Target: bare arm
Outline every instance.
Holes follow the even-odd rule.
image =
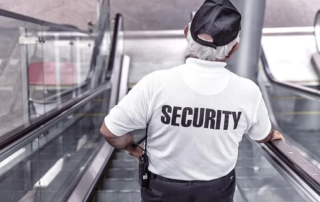
[[[143,152],[143,150],[138,147],[133,147],[132,144],[134,143],[134,139],[132,135],[128,133],[122,136],[117,136],[112,133],[106,126],[104,122],[103,122],[101,127],[100,130],[101,134],[105,137],[106,141],[112,146],[117,149],[124,150],[129,154],[137,158],[141,156]]]
[[[132,135],[128,133],[122,136],[117,136],[112,133],[106,126],[105,123],[102,123],[102,125],[100,129],[101,134],[105,137],[106,141],[112,146],[117,149],[126,150],[129,152],[134,150],[135,148],[131,145],[134,143],[134,139]]]

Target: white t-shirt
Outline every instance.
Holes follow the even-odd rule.
[[[268,135],[271,129],[271,125],[265,104],[258,86],[249,80],[238,76],[225,69],[226,63],[220,62],[212,62],[189,58],[185,64],[168,70],[162,70],[154,72],[146,76],[113,108],[105,119],[106,126],[115,135],[120,136],[137,129],[145,129],[148,123],[148,153],[150,160],[149,169],[152,173],[173,179],[188,180],[213,180],[226,175],[235,167],[237,160],[239,143],[246,132],[253,140],[262,140]]]

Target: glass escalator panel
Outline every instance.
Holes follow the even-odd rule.
[[[245,137],[240,144],[238,160],[236,167],[236,179],[237,187],[233,202],[284,202],[293,201],[297,202],[312,201],[302,197],[295,188],[287,180],[282,173],[279,172],[261,153],[255,144],[254,144]],[[103,175],[104,177],[95,197],[98,202],[110,201],[114,202],[121,201],[127,201],[131,200],[136,202],[140,201],[140,197],[138,179],[138,165],[135,159],[134,159],[123,151],[116,151],[111,161],[108,168]],[[141,139],[144,135],[144,131],[137,131],[133,134],[137,140]]]
[[[9,132],[24,126],[30,124],[30,116],[33,116],[28,105],[28,95],[29,89],[27,84],[28,80],[26,64],[33,59],[22,53],[31,52],[39,46],[37,42],[37,33],[41,31],[41,26],[23,21],[12,19],[0,16],[0,36],[3,44],[0,48],[0,96],[1,100],[0,107],[0,143],[4,139],[6,139]],[[44,110],[43,106],[39,106],[39,110]],[[43,57],[40,53],[39,58]],[[26,40],[28,37],[30,41]],[[43,89],[41,89],[42,93]]]
[[[37,33],[40,38],[40,46],[27,53],[32,60],[28,65],[29,75],[29,79],[30,105],[37,117],[47,114],[60,107],[72,99],[79,97],[85,92],[89,90],[89,70],[91,66],[91,60],[94,44],[93,37],[76,31],[72,31],[57,29],[43,25],[41,27],[41,32]],[[44,105],[44,109],[40,108]]]
[[[93,56],[94,45],[101,46],[94,43],[95,35],[69,26],[56,25],[32,18],[2,10],[0,18],[0,33],[1,39],[4,45],[0,48],[1,55],[0,60],[0,96],[1,100],[0,111],[0,142],[9,138],[18,132],[61,108],[71,101],[82,96],[94,87],[90,86],[91,77],[90,70],[95,71],[91,64]],[[99,83],[100,84],[106,81],[105,80]]]
[[[308,158],[309,161],[320,168],[320,151],[319,147],[320,137],[320,100],[313,98],[301,93],[278,86],[270,86],[267,90],[269,95],[269,99],[276,122],[279,127],[282,131],[288,138],[296,147],[300,153],[302,155]]]
[[[0,156],[0,197],[2,202],[11,202],[28,200],[29,201],[65,201],[68,194],[75,185],[79,173],[86,169],[90,160],[105,141],[100,134],[99,130],[104,118],[107,113],[108,103],[108,99],[110,95],[110,90],[105,90],[80,107],[65,115],[65,117],[46,129],[38,135],[31,139],[8,154]]]
[[[244,199],[244,201],[251,202],[277,202],[300,201],[298,202],[306,201],[298,193],[286,180],[279,172],[261,153],[256,146],[245,137],[240,144],[239,151],[238,161],[236,167],[237,183],[237,187]]]

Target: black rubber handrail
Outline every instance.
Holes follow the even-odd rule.
[[[278,147],[276,143],[272,142],[268,143],[265,143],[266,146],[278,156],[281,160],[283,162],[291,168],[303,181],[307,184],[318,194],[320,194],[320,182],[318,177],[320,173],[320,170],[314,165],[310,162],[309,162],[302,156],[300,154],[290,158],[288,155],[283,152],[283,150]],[[312,173],[308,173],[308,171],[304,170],[303,166],[306,166],[304,165],[309,165],[305,167],[307,167],[311,170],[315,171],[317,175],[313,177]],[[287,147],[291,148],[290,144],[285,143],[286,147]],[[299,161],[299,163],[296,162]]]
[[[26,142],[43,133],[44,130],[47,130],[46,127],[50,127],[50,125],[54,125],[57,122],[68,116],[69,113],[73,111],[84,105],[94,98],[96,95],[106,91],[111,87],[110,83],[106,83],[97,89],[96,89],[92,92],[88,94],[85,98],[81,99],[79,98],[80,101],[76,103],[74,102],[69,104],[69,108],[67,109],[62,110],[59,114],[57,112],[56,116],[48,117],[48,121],[47,122],[43,121],[34,126],[34,128],[41,127],[40,129],[35,131],[31,130],[31,134],[27,137],[23,136],[23,139],[19,142]],[[80,180],[83,173],[86,169],[81,169],[81,170],[74,179],[71,183],[71,187],[70,185],[62,194],[55,196],[57,197],[55,201],[65,201],[69,196],[73,189],[75,184]],[[19,146],[19,143],[15,143],[8,148],[6,148],[6,151],[2,152],[1,156],[8,156],[8,153],[12,153],[12,150],[14,153],[14,149]],[[89,164],[98,150],[98,147],[90,156],[88,160],[85,165]],[[113,52],[117,52],[113,49],[117,49],[117,45],[116,41],[113,41],[111,48],[112,53]],[[122,22],[122,18],[121,15],[118,19],[119,21],[121,17],[121,21]],[[119,32],[115,31],[116,36]],[[122,27],[121,23],[117,25]],[[110,63],[111,66],[115,63]],[[110,67],[109,69],[114,69]],[[115,36],[115,38],[119,38],[117,37]],[[115,57],[115,55],[112,56]],[[114,58],[109,58],[112,59]]]
[[[303,164],[305,165],[300,165],[296,163],[299,159],[304,162],[304,157],[301,156],[289,157],[275,142],[265,143],[266,146],[280,157],[284,163],[291,167],[294,172],[303,180],[316,192],[320,195],[320,179],[316,176],[320,176],[320,171],[317,167],[307,160]],[[261,56],[262,67],[265,74],[267,78],[273,85],[277,85],[284,88],[294,92],[301,93],[305,95],[310,95],[310,97],[320,98],[320,92],[309,88],[289,83],[280,81],[275,78],[270,69],[263,49],[261,46]],[[306,166],[307,163],[312,171],[313,170],[317,175],[315,176],[311,173],[301,168]],[[293,148],[288,144],[284,142],[284,146],[288,148]]]
[[[56,97],[59,96],[64,96],[72,94],[75,91],[80,90],[88,85],[93,76],[97,62],[97,58],[100,52],[100,47],[103,40],[104,35],[108,26],[107,25],[109,24],[105,23],[103,25],[99,26],[98,33],[96,38],[94,42],[94,46],[93,48],[92,55],[90,63],[90,68],[88,72],[87,76],[84,82],[79,86],[75,88],[64,91],[45,100],[29,100],[38,104],[49,104],[55,101]],[[115,59],[111,59],[113,56],[110,54],[110,60],[114,60]],[[107,73],[109,68],[110,69],[112,70],[112,66],[111,68],[108,66]],[[117,42],[113,40],[112,44]],[[109,65],[114,65],[112,64],[114,63],[110,64],[109,62]],[[112,48],[111,51],[112,53]]]
[[[119,36],[119,34],[122,30],[123,32],[123,16],[119,13],[117,13],[115,19],[115,24],[113,32],[112,42],[112,46],[110,52],[110,56],[108,66],[108,71],[107,71],[105,76],[107,76],[108,72],[112,72],[114,67],[115,59],[117,52]],[[100,176],[94,180],[93,186],[91,186],[89,192],[88,190],[87,194],[83,200],[84,201],[91,201],[93,197],[95,194],[94,190],[99,186],[99,183],[98,183],[103,177],[102,173],[104,172],[104,169],[100,169],[99,174],[96,176]],[[119,88],[117,94],[117,100],[119,97]],[[109,161],[106,161],[105,167]],[[120,75],[118,76],[121,76],[121,68],[120,71]]]
[[[320,15],[320,10],[318,10],[315,16],[314,23],[314,31],[316,43],[316,45],[318,53],[320,53],[320,37],[317,32],[317,29],[320,29],[320,28],[318,28],[316,27],[320,26],[320,25],[316,24],[320,22],[317,21],[317,17],[318,19]]]
[[[27,134],[31,133],[34,130],[49,122],[53,119],[72,107],[78,103],[79,103],[95,92],[89,91],[85,93],[80,97],[75,99],[69,102],[62,107],[56,111],[53,112],[36,122],[30,125],[18,132],[9,136],[10,137],[5,137],[8,135],[1,136],[0,139],[0,151],[11,144],[22,138]]]
[[[117,14],[116,14],[114,30],[112,41],[112,43],[114,47],[110,52],[110,57],[107,71],[106,73],[112,72],[115,60],[116,53],[117,49],[116,49],[118,42],[119,34],[123,28],[123,18],[121,14],[119,13]]]
[[[67,26],[50,22],[42,20],[27,16],[16,13],[2,9],[0,9],[0,16],[7,17],[9,18],[18,20],[31,23],[36,24],[43,26],[47,26],[53,28],[66,31],[79,32],[79,33],[92,34],[88,31],[85,31],[80,29]]]
[[[89,85],[89,83],[90,79],[88,78],[79,86],[77,86],[77,87],[62,91],[57,94],[51,95],[50,97],[46,97],[45,100],[35,100],[31,98],[29,98],[30,102],[36,103],[39,104],[50,104],[56,102],[57,97],[63,97],[71,94],[76,91],[81,90]]]
[[[30,23],[47,26],[51,28],[57,29],[60,31],[67,31],[83,33],[88,35],[92,34],[91,32],[78,29],[78,28],[62,25],[42,20],[23,15],[9,11],[2,9],[0,9],[0,16],[6,17],[12,19],[18,20]],[[40,104],[48,104],[53,103],[57,96],[64,96],[68,94],[72,94],[75,90],[78,90],[86,86],[90,80],[93,74],[96,59],[94,59],[98,54],[99,52],[94,50],[97,50],[101,43],[100,41],[100,44],[95,44],[94,48],[93,49],[92,57],[89,70],[88,75],[84,82],[79,86],[75,88],[68,90],[62,92],[55,96],[52,96],[46,100],[40,101],[42,100],[29,100],[31,101]],[[100,33],[105,31],[106,30],[102,30]]]
[[[58,95],[52,96],[45,100],[29,100],[31,101],[40,104],[48,104],[53,103],[57,96],[64,96],[70,94],[74,93],[73,92],[83,88],[89,84],[87,83],[91,80],[96,64],[96,60],[99,53],[99,49],[102,42],[103,36],[106,30],[107,24],[105,23],[101,26],[101,30],[98,30],[98,34],[96,38],[91,59],[90,66],[87,77],[83,83],[79,86],[75,88],[61,92]],[[88,31],[85,31],[75,28],[50,22],[34,18],[16,13],[2,9],[0,9],[0,16],[2,16],[13,19],[31,23],[35,24],[48,26],[48,27],[57,29],[59,30],[76,32],[83,33],[90,35],[92,33]]]
[[[320,98],[320,91],[315,90],[310,88],[299,85],[294,84],[277,80],[274,76],[271,71],[265,55],[263,48],[261,48],[261,54],[260,56],[262,64],[263,69],[268,79],[269,80],[273,83],[290,90],[300,93],[305,93],[309,94],[313,96],[316,96]]]

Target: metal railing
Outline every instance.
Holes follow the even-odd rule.
[[[2,62],[0,66],[0,78],[5,81],[1,83],[8,83],[13,74],[8,71],[11,61],[17,61],[15,68],[11,68],[11,72],[16,69],[18,75],[21,79],[17,78],[10,86],[14,95],[10,96],[0,104],[4,106],[3,102],[12,103],[7,112],[0,117],[0,124],[4,130],[0,137],[0,150],[14,142],[36,128],[42,125],[89,95],[89,91],[95,89],[107,81],[101,76],[101,72],[108,68],[107,63],[109,56],[109,47],[108,43],[110,35],[109,28],[109,19],[104,19],[105,23],[98,31],[96,35],[88,31],[81,30],[71,26],[62,25],[42,20],[0,9],[0,16],[1,20],[0,33],[2,40],[8,39],[12,45],[12,49],[1,49],[0,51],[8,53],[3,55],[8,55]],[[66,77],[66,88],[61,84],[64,76],[62,71],[68,71],[64,74],[70,74],[69,78]],[[14,115],[12,122],[8,122],[7,116],[13,116],[12,110],[16,110],[18,114]],[[53,70],[54,72],[50,79],[46,77]],[[53,78],[53,84],[47,81]]]
[[[307,151],[302,149],[298,142],[296,142],[289,137],[285,131],[282,130],[281,125],[279,125],[275,114],[280,112],[274,112],[270,99],[268,96],[264,98],[267,106],[268,106],[270,118],[274,127],[285,135],[286,142],[276,141],[259,145],[260,150],[265,153],[266,158],[276,163],[274,165],[284,176],[300,194],[302,197],[306,197],[315,201],[319,200],[320,188],[320,170],[316,162],[318,162],[317,157],[314,156]],[[268,95],[270,90],[271,92],[273,88],[279,88],[285,91],[294,92],[298,99],[305,99],[320,100],[320,95],[319,91],[306,87],[281,81],[277,80],[273,75],[270,69],[265,55],[262,48],[260,57],[261,65],[261,69],[259,73],[259,84],[263,95]],[[283,119],[287,119],[285,116]]]
[[[77,32],[85,34],[90,34],[90,32],[73,27],[62,25],[46,21],[23,15],[6,10],[2,9],[0,9],[0,16],[7,17],[9,18],[18,20],[34,24],[36,24],[53,28],[64,31]]]
[[[115,102],[117,102],[119,98],[119,92],[112,94],[113,88],[117,91],[119,91],[119,84],[118,80],[120,80],[123,55],[123,43],[119,42],[123,40],[123,34],[119,34],[123,32],[122,15],[117,15],[115,31],[113,37],[113,44],[111,50],[113,53],[110,59],[115,62],[108,64],[115,65],[119,64],[121,66],[109,67],[107,68],[113,71],[111,72],[113,80],[107,82],[88,94],[86,97],[79,98],[78,102],[71,105],[55,116],[42,121],[40,126],[39,124],[33,124],[34,129],[5,148],[0,153],[0,162],[12,157],[23,148],[29,145],[42,145],[36,147],[36,150],[32,151],[35,155],[40,155],[39,160],[47,160],[41,155],[35,153],[42,153],[43,151],[42,147],[45,147],[53,141],[61,142],[59,139],[59,134],[66,132],[62,131],[72,127],[72,125],[78,125],[77,120],[89,113],[96,113],[89,110],[93,108],[92,102],[100,102],[100,99],[105,99],[105,97],[97,97],[107,92],[109,105],[103,103],[98,105],[105,106],[106,111],[101,110],[97,111],[107,113],[108,107],[112,107],[115,103],[111,103],[112,98],[109,96],[116,96]],[[50,195],[50,200],[55,201],[66,201],[71,193],[72,195],[76,185],[81,183],[83,178],[85,179],[84,183],[89,186],[88,189],[90,189],[96,185],[96,181],[100,175],[99,172],[96,176],[92,176],[92,169],[96,170],[101,167],[103,168],[113,150],[113,148],[106,143],[101,136],[100,141],[96,141],[94,145],[89,142],[87,146],[83,146],[79,151],[77,150],[75,154],[71,154],[67,153],[56,162],[59,163],[66,163],[74,156],[76,157],[81,150],[91,148],[90,153],[86,152],[86,156],[82,158],[83,160],[78,162],[79,166],[65,179],[61,180],[61,188],[51,197]],[[33,190],[37,193],[36,196],[31,196],[38,198],[46,197],[45,187],[50,185],[46,184],[46,180],[42,177],[35,185],[30,187],[30,191]],[[51,132],[55,134],[54,137],[46,138],[46,142],[41,142],[42,137],[50,136]],[[27,170],[34,173],[34,169],[27,163]],[[91,175],[93,182],[89,182],[86,174]],[[23,162],[27,162],[24,159],[32,156],[31,152],[28,156],[24,154],[24,157]],[[101,162],[101,155],[104,155],[105,162]],[[59,124],[65,126],[61,129],[56,127]],[[64,165],[61,170],[66,172],[69,167],[64,168]],[[81,189],[82,194],[85,194],[84,197],[91,192],[83,193],[83,189]],[[93,132],[96,134],[89,134],[90,136],[96,136],[98,132]],[[66,137],[76,135],[77,133],[67,135]],[[77,117],[80,113],[84,113],[83,116]],[[102,117],[98,124],[101,124],[103,119]],[[82,140],[81,141],[79,138],[77,148]],[[27,183],[33,185],[35,182],[29,182]],[[118,83],[118,85],[113,85],[112,82]],[[90,119],[93,119],[90,114],[88,114]],[[30,197],[26,192],[25,197]],[[75,120],[70,122],[70,119]],[[2,176],[0,172],[0,179]],[[42,163],[40,161],[38,165]],[[72,143],[67,143],[68,145]]]
[[[320,53],[320,9],[316,14],[314,22],[314,31],[316,42],[318,53]]]
[[[120,82],[124,76],[125,73],[129,73],[123,71],[124,62],[124,46],[123,42],[124,38],[123,31],[123,18],[121,14],[117,14],[115,19],[115,23],[112,40],[112,45],[109,63],[108,70],[112,72],[112,80],[111,78],[112,87],[110,95],[109,105],[108,109],[110,110],[112,108],[118,103],[120,98],[124,96],[121,92],[127,93],[122,89],[127,87],[127,82]],[[69,202],[76,201],[89,201],[89,199],[93,197],[95,193],[94,190],[99,186],[99,182],[104,175],[102,174],[114,150],[106,141],[99,151],[93,162],[89,167],[81,178],[68,199]],[[106,72],[106,77],[110,74]],[[101,161],[102,158],[105,161]]]

